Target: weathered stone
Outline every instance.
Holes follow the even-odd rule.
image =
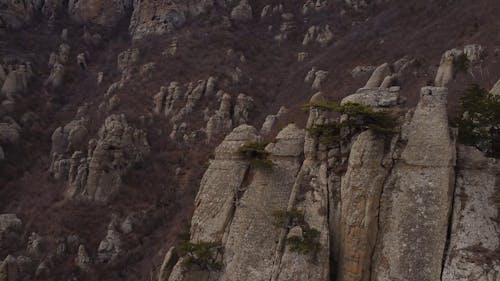
[[[266,136],[271,133],[271,132],[280,118],[285,115],[288,111],[285,107],[281,107],[277,114],[275,115],[268,115],[265,120],[260,130],[260,134],[263,136]]]
[[[314,80],[312,84],[312,90],[316,90],[317,91],[321,90],[321,86],[322,84],[326,79],[329,73],[328,71],[320,70],[316,72],[315,71],[315,76]]]
[[[500,165],[497,160],[485,157],[482,152],[472,147],[458,146],[457,178],[450,238],[446,262],[443,272],[443,281],[494,280],[500,276],[500,261],[496,257],[500,243],[500,230],[495,219],[498,215],[498,209],[494,202],[495,194],[499,193],[498,180],[500,173]]]
[[[45,82],[44,85],[49,85],[54,88],[58,88],[58,87],[62,86],[64,78],[65,72],[65,68],[62,64],[58,63],[55,63],[53,67],[49,76]]]
[[[230,15],[232,20],[234,20],[240,22],[247,22],[252,20],[253,19],[252,8],[248,2],[248,0],[241,0],[238,5],[233,8]]]
[[[254,106],[254,102],[253,98],[244,94],[239,94],[236,101],[233,112],[233,125],[236,126],[240,125],[245,124],[249,121],[249,111],[252,110],[253,106]]]
[[[196,17],[210,11],[214,5],[214,0],[187,0],[162,1],[162,2],[151,0],[139,1],[141,0],[134,0],[134,9],[130,23],[129,29],[134,39],[139,39],[150,34],[164,34],[182,26],[185,24],[189,16]]]
[[[484,56],[484,49],[481,45],[475,44],[465,45],[463,51],[467,58],[471,63],[476,63],[482,60]]]
[[[421,98],[416,108],[408,129],[408,142],[400,157],[396,162],[390,176],[384,185],[384,190],[380,206],[380,228],[378,242],[372,266],[372,280],[405,280],[409,281],[440,280],[444,252],[447,235],[448,222],[451,209],[452,189],[454,182],[455,149],[454,142],[451,138],[448,123],[446,104],[447,88],[424,87],[421,91]]]
[[[341,226],[339,263],[337,277],[337,281],[369,281],[371,260],[377,237],[379,205],[383,184],[388,171],[382,165],[382,160],[384,156],[384,139],[378,137],[370,131],[365,131],[359,135],[352,145],[349,160],[348,169],[342,178],[341,193],[341,209],[342,213]]]
[[[112,221],[108,227],[106,237],[99,243],[98,250],[98,256],[97,258],[100,263],[107,263],[114,264],[118,259],[122,253],[122,247],[123,249],[121,235],[117,230],[115,225]]]
[[[377,68],[374,66],[356,66],[351,72],[352,77],[357,79],[358,78],[364,78],[368,79],[370,74]]]
[[[117,193],[121,185],[122,178],[130,169],[135,164],[142,162],[149,153],[150,149],[144,131],[133,128],[126,121],[124,115],[110,115],[105,121],[98,134],[99,138],[96,143],[95,141],[89,141],[89,160],[84,159],[81,155],[73,155],[73,161],[70,169],[69,182],[69,187],[67,191],[67,196],[73,198],[81,198],[98,201],[105,202]]]
[[[158,277],[158,281],[167,281],[178,259],[178,257],[175,250],[175,247],[171,247],[167,253],[166,253],[159,271]]]
[[[385,78],[386,77],[392,74],[391,73],[390,67],[388,63],[384,63],[376,68],[373,72],[371,76],[364,87],[365,88],[379,88]]]
[[[500,94],[500,79],[499,79],[490,91],[491,94],[499,96]]]
[[[27,251],[31,257],[32,256],[38,258],[42,257],[42,256],[44,252],[44,241],[43,237],[38,234],[34,232],[32,232],[28,239],[27,247]]]
[[[248,163],[237,150],[244,145],[258,140],[257,131],[253,127],[246,125],[241,125],[233,130],[215,150],[215,160],[213,160],[204,175],[200,185],[200,189],[195,200],[197,208],[196,208],[192,218],[191,235],[191,240],[196,241],[216,241],[221,242],[226,228],[234,211],[234,200],[239,188],[243,181],[248,167]]]
[[[457,56],[457,52],[453,49],[454,50],[449,50],[445,52],[442,56],[440,63],[440,65],[437,71],[435,79],[434,84],[437,87],[444,87],[453,79],[454,71],[454,63],[455,59]]]
[[[220,106],[213,116],[209,119],[207,123],[206,128],[207,141],[209,141],[215,136],[219,134],[228,132],[233,126],[233,122],[230,114],[231,110],[231,97],[228,93],[223,93]]]
[[[86,250],[84,245],[79,245],[76,258],[75,259],[75,265],[81,270],[85,272],[86,271],[88,271],[90,266],[91,260]]]
[[[361,88],[354,94],[348,96],[341,100],[341,104],[352,103],[356,103],[365,105],[376,108],[377,107],[386,107],[397,106],[399,99],[399,91],[391,91],[387,89],[371,88]]]
[[[277,246],[281,231],[273,225],[273,212],[287,209],[291,191],[289,187],[293,185],[296,175],[300,168],[300,162],[297,153],[303,146],[303,132],[292,124],[280,133],[276,143],[269,147],[270,157],[275,165],[269,170],[262,168],[255,168],[252,180],[247,188],[242,187],[244,192],[241,198],[236,197],[236,209],[227,236],[227,241],[225,245],[224,262],[226,269],[219,280],[269,280],[272,275]]]
[[[10,238],[16,238],[13,236],[18,236],[20,233],[22,229],[22,223],[20,219],[14,214],[1,214],[0,217],[0,248],[3,247],[2,243],[6,240]]]
[[[30,71],[27,66],[23,64],[24,65],[20,65],[15,69],[11,70],[6,77],[4,82],[1,88],[0,93],[4,94],[9,98],[14,95],[18,94],[22,94],[26,92],[28,88],[28,82],[31,76]]]

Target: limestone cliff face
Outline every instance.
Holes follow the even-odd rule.
[[[423,87],[418,105],[400,118],[399,133],[391,137],[383,137],[370,130],[355,135],[350,143],[328,148],[313,137],[292,124],[283,129],[266,149],[274,165],[270,170],[254,167],[238,153],[238,147],[259,139],[255,128],[245,125],[236,128],[216,150],[216,156],[206,173],[196,200],[197,206],[192,221],[191,242],[213,241],[221,244],[216,258],[222,263],[219,271],[186,266],[182,256],[173,269],[168,280],[271,280],[290,281],[309,280],[390,281],[425,280],[495,280],[500,276],[498,259],[499,227],[495,219],[498,215],[493,199],[498,193],[498,176],[500,171],[496,160],[485,158],[478,150],[459,146],[456,166],[457,148],[455,144],[455,132],[449,128],[446,107],[448,90],[441,87]],[[386,90],[365,88],[346,98],[345,102],[355,100],[377,108],[398,106],[398,89]],[[278,210],[303,213],[303,223],[282,228],[276,227],[272,213]],[[314,258],[294,249],[291,241],[297,238],[306,241],[307,233],[314,229],[318,234]],[[330,121],[320,107],[311,107],[307,129]],[[311,102],[325,101],[319,92],[311,98]],[[163,264],[173,264],[170,256]],[[339,174],[344,165],[347,170]]]

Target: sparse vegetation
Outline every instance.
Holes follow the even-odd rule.
[[[222,263],[217,260],[217,254],[222,248],[221,244],[216,242],[208,242],[202,241],[195,243],[188,241],[183,241],[179,246],[179,255],[184,257],[184,265],[188,268],[195,265],[205,270],[218,271],[222,269]]]
[[[265,149],[268,143],[264,142],[253,142],[255,143],[250,143],[240,148],[239,151],[244,157],[250,161],[250,165],[254,168],[268,170],[272,169],[274,165],[272,161],[266,158],[269,154]]]
[[[287,239],[287,244],[289,245],[291,252],[297,252],[304,255],[310,255],[312,259],[316,259],[317,255],[321,248],[321,244],[319,241],[320,236],[320,232],[313,228],[304,231],[303,237],[299,237],[295,236]]]
[[[286,211],[278,210],[273,212],[272,215],[274,219],[273,224],[275,227],[284,228],[290,228],[295,226],[304,224],[304,212],[296,209],[294,209],[290,211]]]
[[[377,110],[365,105],[354,103],[347,103],[343,105],[329,102],[321,102],[317,103],[309,103],[304,105],[303,108],[319,107],[330,111],[334,111],[347,116],[347,118],[341,121],[337,121],[319,125],[309,129],[309,133],[314,137],[319,139],[320,143],[330,146],[342,139],[342,129],[346,128],[351,133],[360,131],[370,129],[377,134],[384,136],[388,136],[397,133],[396,126],[396,117],[393,111],[387,110]]]
[[[490,94],[486,89],[482,88],[478,85],[473,85],[466,90],[464,95],[461,99],[462,113],[456,122],[459,132],[458,137],[458,141],[463,144],[473,146],[486,153],[488,156],[498,158],[500,157],[500,97]]]

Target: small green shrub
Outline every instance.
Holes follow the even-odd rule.
[[[354,103],[347,103],[343,105],[329,102],[320,102],[316,103],[309,103],[302,106],[305,108],[317,107],[337,112],[341,114],[345,114],[347,118],[340,122],[337,121],[319,125],[313,127],[308,130],[311,135],[319,140],[323,145],[330,146],[341,140],[341,133],[343,128],[348,128],[350,132],[355,132],[368,129],[371,129],[374,133],[385,136],[389,136],[398,132],[395,128],[397,126],[396,117],[393,111],[387,110],[377,110],[365,105]]]
[[[461,54],[455,58],[453,62],[454,67],[456,72],[467,72],[468,68],[469,68],[470,62],[466,54]]]
[[[179,246],[178,250],[179,256],[184,257],[184,265],[188,268],[194,265],[196,265],[202,269],[207,270],[214,271],[218,271],[222,269],[222,263],[217,260],[217,255],[218,251],[222,248],[221,244],[216,242],[208,242],[202,241],[195,243],[188,241],[183,241]]]
[[[297,252],[304,255],[310,255],[314,260],[321,248],[321,244],[319,241],[320,236],[320,232],[313,228],[311,228],[303,232],[303,238],[294,236],[287,239],[287,244],[289,245],[291,252]]]
[[[296,209],[294,209],[290,211],[286,211],[278,210],[273,212],[272,215],[274,219],[272,224],[276,227],[283,228],[290,228],[299,225],[303,225],[304,223],[304,212]]]
[[[240,148],[239,151],[244,157],[250,161],[250,164],[253,168],[269,170],[273,168],[274,165],[272,161],[268,160],[267,158],[269,154],[265,149],[268,143],[264,142],[253,142],[255,143],[250,143]]]
[[[491,94],[486,90],[477,85],[471,85],[465,92],[461,100],[461,115],[456,122],[458,129],[458,141],[463,144],[473,146],[484,152],[489,156],[499,158],[500,156],[500,97]]]

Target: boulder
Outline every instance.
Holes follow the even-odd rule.
[[[356,103],[366,105],[374,108],[381,107],[392,107],[397,105],[399,100],[399,88],[384,89],[376,88],[361,88],[354,94],[348,96],[341,100],[341,104],[352,103]]]
[[[388,63],[384,63],[376,68],[373,72],[371,76],[364,87],[365,88],[376,88],[380,87],[382,83],[387,76],[391,75],[391,71],[390,67]]]
[[[241,0],[238,5],[233,8],[230,15],[232,20],[239,22],[247,22],[252,20],[253,19],[252,8],[248,2],[248,0]]]

